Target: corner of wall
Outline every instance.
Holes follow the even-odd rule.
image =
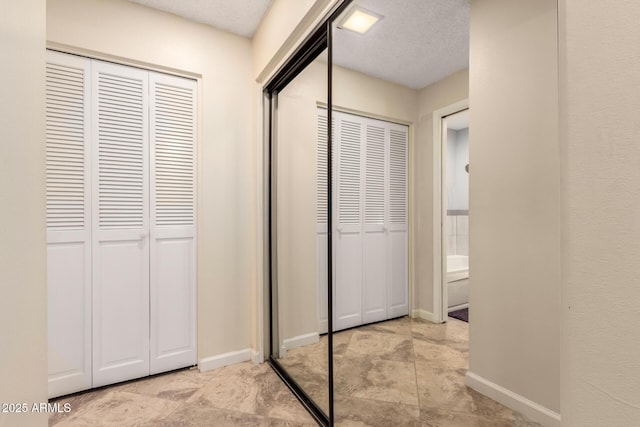
[[[230,352],[214,356],[203,358],[198,361],[198,367],[200,372],[204,372],[253,360],[257,360],[257,357],[254,351],[250,347],[242,350]]]
[[[560,414],[534,402],[522,396],[496,384],[468,370],[465,377],[465,384],[469,387],[516,411],[545,426],[550,427],[561,427],[561,418]]]
[[[472,2],[470,20],[470,158],[472,171],[470,177],[470,306],[474,316],[470,331],[470,369],[475,375],[553,411],[560,411],[561,308],[560,233],[560,169],[558,127],[558,79],[557,0],[495,0],[488,2]]]
[[[263,18],[252,39],[253,59],[253,75],[257,82],[265,82],[271,74],[275,72],[282,63],[311,30],[339,0],[298,0],[294,2],[283,0],[275,0]]]
[[[3,184],[0,188],[0,282],[2,289],[0,304],[1,345],[0,362],[0,403],[22,403],[28,406],[26,413],[6,413],[0,407],[0,425],[43,426],[47,425],[47,413],[31,412],[32,404],[47,403],[47,322],[45,195],[45,37],[46,4],[44,0],[23,0],[21,1],[3,1],[0,19],[0,50],[7,65],[0,72],[3,84],[0,112],[0,180]]]
[[[434,259],[436,255],[434,249],[434,198],[434,178],[433,174],[434,162],[434,130],[433,115],[435,111],[467,99],[469,95],[469,69],[463,69],[418,91],[418,120],[415,132],[416,138],[413,150],[414,199],[413,210],[415,227],[413,272],[414,278],[414,290],[416,297],[413,308],[421,312],[430,313],[434,318],[438,318],[434,304]],[[420,262],[414,261],[420,258]]]

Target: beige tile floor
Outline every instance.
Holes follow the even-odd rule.
[[[335,410],[337,425],[352,426],[531,427],[539,425],[463,385],[468,361],[468,324],[454,319],[442,325],[403,318],[341,332],[335,335]],[[49,426],[144,426],[315,426],[313,420],[267,364],[255,366],[248,362],[200,374],[197,370],[186,370],[118,385],[56,400],[73,406],[71,413],[51,415]],[[326,353],[326,339],[315,345],[287,354],[290,372],[321,402],[326,402],[327,392],[317,362],[323,346]]]
[[[334,403],[337,425],[352,426],[425,426],[460,427],[472,426],[491,427],[532,427],[538,424],[465,386],[464,376],[468,367],[468,323],[450,318],[448,323],[440,325],[406,317],[340,332],[334,334],[334,368],[335,372]],[[323,408],[328,400],[317,374],[309,375],[311,363],[326,350],[326,342],[323,338],[319,343],[290,351],[281,362]]]
[[[61,403],[70,403],[72,410],[67,414],[55,414],[49,418],[49,425],[58,427],[105,426],[123,427],[132,426],[150,427],[191,426],[316,426],[314,421],[267,364],[257,365],[247,362],[200,374],[197,370],[185,370],[122,384],[57,400]]]

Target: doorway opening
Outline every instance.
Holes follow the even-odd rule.
[[[463,100],[433,112],[434,134],[434,201],[434,314],[437,322],[446,322],[449,315],[468,322],[469,300],[469,162],[469,113],[468,100]]]

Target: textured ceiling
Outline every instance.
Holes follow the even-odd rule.
[[[264,14],[273,0],[128,0],[136,3],[175,14],[196,22],[203,23],[236,34],[247,37],[252,37],[258,26]]]
[[[469,50],[469,0],[354,0],[354,4],[384,16],[365,36],[337,28],[334,32],[334,63],[385,80],[395,82],[414,89],[420,89],[468,66]],[[191,20],[247,37],[252,36],[272,0],[128,0],[133,2],[179,15]]]
[[[416,89],[420,89],[468,66],[469,52],[469,0],[354,0],[355,4],[385,17],[371,28],[364,36],[345,30],[335,29],[334,63],[385,80],[395,82]]]

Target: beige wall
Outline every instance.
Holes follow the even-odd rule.
[[[344,68],[336,66],[333,71],[333,104],[335,108],[343,108],[374,117],[413,125],[417,122],[418,100],[418,95],[417,91],[404,86],[386,81]]]
[[[308,67],[279,94],[277,117],[277,179],[276,183],[277,205],[278,309],[281,340],[318,332],[317,246],[316,205],[317,135],[316,117],[318,101],[327,102],[327,65],[318,60]]]
[[[430,313],[434,313],[433,295],[433,237],[433,142],[434,127],[433,118],[433,112],[462,100],[467,99],[469,95],[469,70],[462,70],[420,90],[418,103],[419,115],[416,143],[414,149],[413,163],[414,171],[413,207],[414,219],[414,261],[413,268],[415,291],[414,309],[423,310]]]
[[[313,7],[314,3],[319,3],[323,0],[274,0],[261,21],[252,39],[253,51],[253,77],[257,77],[286,42],[288,38],[308,11]]]
[[[253,201],[252,210],[256,216],[254,233],[255,239],[255,254],[254,284],[251,307],[253,331],[252,342],[260,357],[267,348],[269,339],[264,333],[269,321],[269,311],[264,305],[269,305],[266,278],[268,271],[264,263],[266,239],[266,221],[264,221],[266,201],[264,192],[265,182],[263,171],[265,163],[264,153],[263,100],[262,86],[277,70],[326,12],[337,0],[274,0],[258,27],[252,39],[253,77],[256,82],[253,86],[253,154],[252,158],[253,172],[251,179],[254,184],[252,197]]]
[[[200,126],[198,194],[198,353],[201,358],[249,348],[251,344],[251,325],[248,311],[254,263],[254,244],[251,190],[252,163],[251,158],[252,117],[251,112],[251,46],[249,40],[123,0],[49,0],[47,4],[47,40],[79,49],[157,67],[180,70],[200,75]]]
[[[638,425],[640,418],[640,285],[640,239],[640,95],[640,58],[638,47],[640,36],[640,2],[561,0],[560,5],[561,76],[562,196],[563,265],[562,346],[562,425],[586,427],[606,426],[617,427]]]
[[[479,0],[471,2],[470,86],[470,301],[471,310],[470,337],[470,372],[505,388],[553,411],[560,412],[560,219],[557,65],[557,6],[555,0],[498,0],[486,1]]]
[[[0,226],[0,403],[27,403],[30,411],[32,403],[47,402],[46,268],[45,201],[45,135],[44,124],[45,0],[0,0],[0,51],[3,55],[3,65],[0,69],[0,78],[2,82],[0,112]],[[18,414],[0,413],[0,426],[47,426],[47,415],[38,413]]]

